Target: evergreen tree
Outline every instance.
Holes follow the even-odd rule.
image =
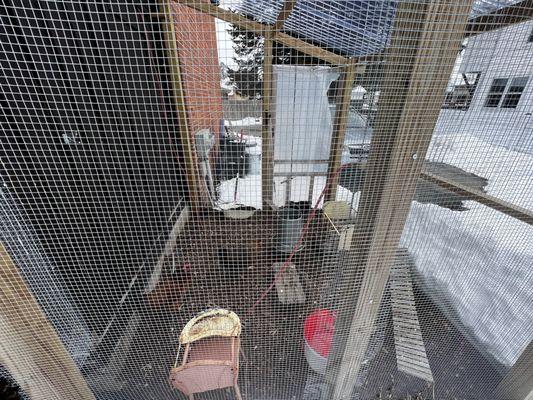
[[[235,69],[230,67],[227,72],[230,81],[234,86],[239,94],[250,97],[261,96],[262,87],[264,50],[264,41],[263,37],[252,32],[246,31],[236,26],[232,25],[228,31],[234,43],[233,47],[235,54],[233,58],[237,65]]]
[[[239,94],[251,97],[261,96],[262,90],[264,53],[264,38],[260,35],[245,30],[233,25],[231,25],[228,31],[234,43],[233,47],[235,54],[233,58],[237,65],[236,69],[228,68],[228,76],[229,80]],[[274,42],[273,51],[273,64],[321,65],[326,63],[321,60],[306,55],[294,49],[285,47],[278,43]]]

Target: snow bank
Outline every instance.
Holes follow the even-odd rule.
[[[438,305],[449,304],[452,310],[443,309],[450,319],[457,316],[473,337],[498,361],[510,367],[533,337],[533,290],[533,269],[531,265],[533,258],[533,246],[527,244],[527,238],[533,238],[533,230],[531,226],[474,202],[467,202],[468,212],[457,212],[434,205],[414,202],[411,209],[400,245],[407,247],[414,257],[417,268],[431,297]]]
[[[432,204],[413,203],[400,244],[409,248],[415,259],[416,265],[429,294],[438,305],[448,304],[452,309],[444,309],[450,319],[458,317],[474,339],[480,343],[487,352],[504,365],[511,366],[533,337],[533,227],[475,202],[467,202],[468,211],[458,213]],[[533,209],[533,155],[490,144],[476,137],[468,135],[439,135],[434,137],[427,158],[453,165],[488,179],[487,193],[529,209]]]

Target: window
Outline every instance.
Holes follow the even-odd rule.
[[[518,104],[525,87],[528,81],[528,77],[516,77],[518,78],[513,78],[501,105],[501,108],[516,108]]]
[[[531,42],[529,43],[533,42],[533,28],[528,38],[528,42]]]
[[[498,107],[499,104],[505,90],[508,80],[509,79],[503,78],[494,79],[491,86],[485,102],[485,107]]]
[[[481,72],[469,72],[467,73],[463,73],[457,76],[455,80],[454,85],[446,94],[444,103],[442,107],[445,108],[461,110],[468,110],[469,107],[472,100],[481,75]]]

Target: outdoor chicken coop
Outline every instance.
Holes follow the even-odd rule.
[[[230,399],[245,400],[468,399],[532,400],[533,396],[533,6],[532,0],[183,0],[79,1],[19,0],[0,4],[1,81],[0,294],[0,397],[8,399],[67,400]]]

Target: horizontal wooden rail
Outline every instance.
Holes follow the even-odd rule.
[[[208,3],[200,3],[199,0],[173,0],[178,3],[189,7],[193,9],[232,24],[246,30],[257,34],[264,35],[267,31],[272,30],[272,26],[261,23],[241,15],[221,8],[215,5]],[[300,52],[322,60],[335,65],[344,65],[349,62],[347,58],[332,52],[319,46],[306,42],[282,32],[275,32],[273,40],[283,45],[297,50]]]
[[[468,187],[459,183],[450,180],[423,170],[421,173],[421,178],[429,182],[436,184],[441,187],[452,192],[459,194],[486,206],[487,206],[528,224],[533,225],[533,212],[524,208],[505,201],[498,198]]]
[[[468,200],[472,200],[503,213],[528,224],[533,225],[533,212],[527,209],[474,189],[462,184],[432,173],[424,169],[421,170],[420,178],[437,185],[449,191],[463,196]],[[360,170],[365,170],[367,165],[363,163],[351,164]]]

